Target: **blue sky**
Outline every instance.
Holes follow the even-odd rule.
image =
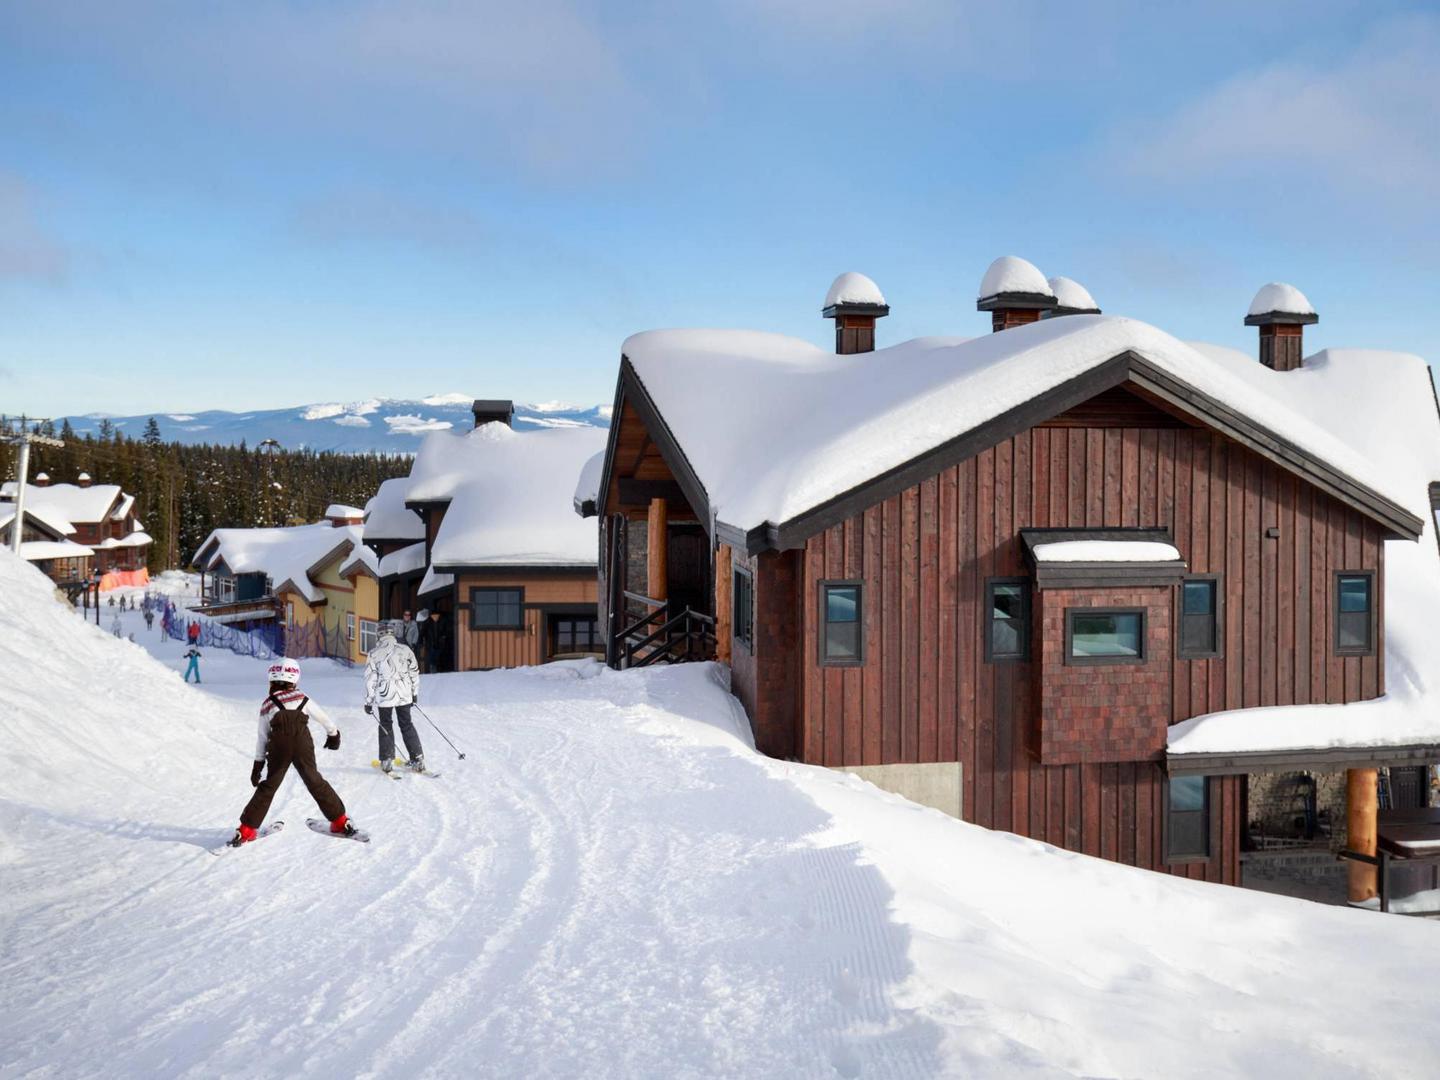
[[[1440,15],[1432,4],[963,4],[936,0],[653,3],[130,3],[0,3],[0,412],[171,411],[463,392],[522,400],[608,401],[623,338],[657,326],[747,326],[831,341],[819,304],[834,274],[857,269],[878,281],[892,306],[880,344],[922,334],[983,334],[974,288],[991,258],[1013,253],[1086,284],[1105,311],[1138,316],[1182,337],[1254,347],[1241,321],[1255,288],[1277,278],[1304,289],[1322,316],[1306,345],[1372,345],[1439,357]]]

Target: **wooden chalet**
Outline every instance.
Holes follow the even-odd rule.
[[[41,516],[69,543],[90,549],[87,573],[99,572],[102,591],[123,585],[142,585],[148,582],[147,558],[152,541],[137,518],[135,497],[113,484],[94,484],[88,473],[80,473],[75,483],[52,483],[48,475],[42,472],[26,487],[25,508]],[[47,559],[63,576],[78,571],[78,561],[86,557],[82,554],[71,554]],[[7,482],[0,489],[0,510],[16,498],[15,482]]]
[[[565,498],[587,459],[598,456],[606,434],[598,429],[512,430],[513,404],[506,400],[476,400],[473,405],[474,427],[467,434],[435,433],[420,447],[410,477],[387,481],[367,508],[364,541],[377,555],[376,582],[379,617],[398,620],[403,611],[440,611],[442,639],[449,643],[442,663],[461,671],[521,666],[602,653],[604,646],[596,611],[596,535],[594,525],[575,521]]]
[[[19,554],[48,577],[58,586],[74,586],[91,583],[94,550],[71,540],[76,531],[74,524],[28,507],[23,510],[24,519],[21,525],[21,542]],[[11,549],[16,520],[15,503],[0,503],[0,547]]]
[[[1371,701],[1386,693],[1386,547],[1414,549],[1426,527],[1412,491],[1335,433],[1347,403],[1334,400],[1327,417],[1308,415],[1319,383],[1303,366],[1301,328],[1316,321],[1307,304],[1255,312],[1261,363],[1228,349],[1187,346],[1139,321],[1102,317],[1088,293],[1065,278],[1049,282],[1023,259],[995,263],[977,297],[995,332],[977,339],[924,339],[873,352],[875,323],[890,311],[875,285],[856,274],[838,280],[823,310],[836,324],[835,352],[774,335],[735,331],[658,331],[629,338],[621,358],[610,438],[590,511],[601,517],[600,608],[613,666],[713,656],[730,667],[733,691],[749,713],[757,748],[771,756],[848,770],[970,821],[1124,863],[1218,882],[1239,883],[1250,780],[1282,770],[1349,769],[1348,843],[1374,854],[1376,769],[1440,761],[1440,726],[1408,741],[1357,736],[1342,746],[1295,745],[1184,754],[1170,752],[1171,725],[1237,709]],[[1427,387],[1417,415],[1438,447],[1440,432]],[[1409,367],[1391,395],[1419,394],[1425,368]],[[1373,894],[1373,869],[1354,865],[1351,896]]]

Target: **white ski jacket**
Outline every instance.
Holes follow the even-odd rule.
[[[254,760],[258,762],[265,760],[272,719],[276,711],[275,705],[271,700],[272,695],[287,709],[299,708],[301,700],[306,700],[307,695],[297,689],[289,689],[267,696],[260,708],[257,746]],[[307,700],[303,710],[309,722],[320,724],[328,735],[338,734],[338,729],[325,711],[314,700]]]
[[[412,704],[418,694],[419,680],[418,664],[410,646],[399,643],[392,635],[382,637],[369,652],[365,672],[365,704],[389,707]]]

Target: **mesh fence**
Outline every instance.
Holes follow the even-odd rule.
[[[287,656],[298,659],[328,657],[350,665],[350,642],[340,621],[328,627],[321,618],[305,626],[286,626],[272,622],[248,629],[216,622],[202,615],[179,609],[168,599],[161,599],[156,604],[165,635],[178,641],[188,641],[191,625],[199,626],[197,644],[203,648],[217,648],[260,659],[271,659]]]

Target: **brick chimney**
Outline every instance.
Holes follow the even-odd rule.
[[[88,472],[81,472],[77,478],[77,485],[82,488],[86,488],[90,487],[92,483],[92,479]]]
[[[1012,256],[1004,256],[991,263],[982,280],[977,298],[977,310],[992,312],[992,331],[996,332],[1038,321],[1044,313],[1054,310],[1059,306],[1052,288],[1038,268],[1026,260]]]
[[[1244,323],[1259,328],[1259,359],[1262,364],[1276,371],[1291,371],[1303,366],[1303,326],[1318,323],[1318,315],[1304,294],[1292,286],[1284,283],[1272,282],[1262,287],[1254,297]]]
[[[1048,278],[1048,284],[1056,299],[1057,306],[1043,314],[1045,318],[1084,314],[1097,315],[1102,313],[1092,295],[1080,284],[1072,279],[1062,276]]]
[[[484,424],[495,422],[502,423],[509,427],[513,427],[514,406],[512,400],[485,400],[477,399],[472,404],[472,414],[474,418],[474,427],[478,428]]]
[[[825,298],[821,316],[835,320],[836,354],[851,354],[874,351],[875,346],[875,325],[877,320],[888,315],[890,309],[877,285],[865,275],[853,272],[839,274],[832,284]]]
[[[49,486],[51,482],[48,473],[40,472],[33,478],[32,485],[36,487],[45,487]]]

